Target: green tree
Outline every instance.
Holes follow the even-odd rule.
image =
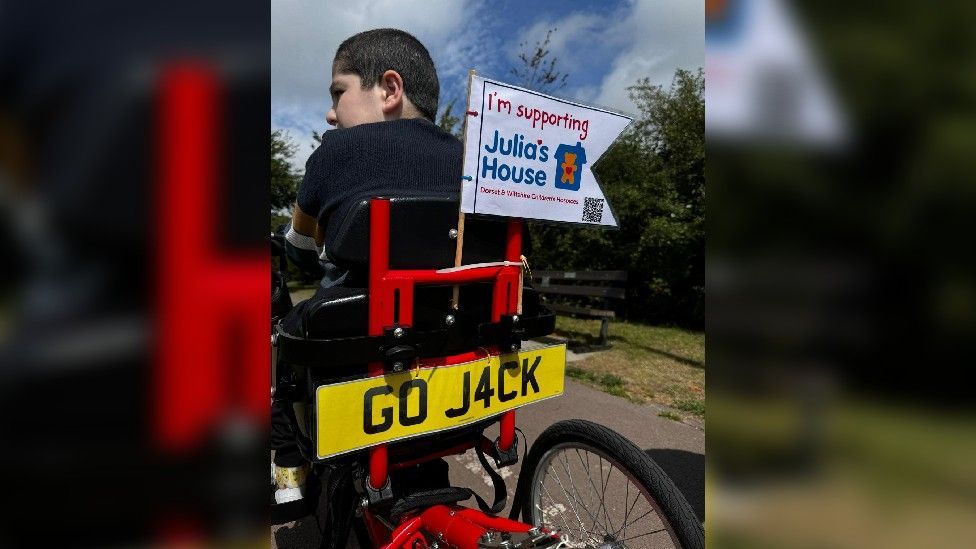
[[[701,69],[694,71],[678,70],[669,89],[651,85],[647,79],[639,80],[629,91],[640,112],[638,119],[593,167],[614,210],[620,227],[619,231],[601,231],[586,227],[574,228],[531,225],[535,248],[533,263],[536,268],[593,270],[598,269],[623,269],[629,272],[627,316],[634,319],[702,328],[704,321],[704,75]]]
[[[457,116],[453,115],[453,110],[458,99],[454,97],[446,106],[437,120],[437,125],[443,130],[454,135],[460,139],[462,138],[463,124],[463,120],[462,116]]]
[[[640,218],[648,220],[632,253],[633,261],[651,266],[653,272],[635,288],[638,297],[645,298],[647,306],[677,322],[702,327],[704,322],[705,180],[704,171],[704,75],[701,69],[695,72],[677,70],[670,89],[650,85],[646,78],[628,89],[642,114],[634,126],[633,134],[641,149],[648,153],[649,193],[654,193],[656,200],[644,208],[637,208]]]
[[[312,134],[313,143],[309,147],[314,150],[320,145],[321,145],[322,139],[324,132],[318,132],[313,129]]]
[[[296,199],[298,185],[301,179],[301,175],[292,165],[290,161],[294,156],[296,148],[287,133],[280,130],[272,130],[271,135],[271,212],[290,208]]]

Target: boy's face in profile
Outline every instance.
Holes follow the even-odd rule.
[[[361,79],[357,74],[333,72],[330,94],[332,98],[332,107],[327,114],[328,123],[339,128],[349,128],[361,124],[384,121],[385,117],[382,109],[383,103],[383,90],[378,84],[363,90],[361,83]]]

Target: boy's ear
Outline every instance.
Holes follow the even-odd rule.
[[[381,77],[380,85],[382,92],[383,102],[382,109],[385,115],[394,115],[402,110],[404,97],[403,79],[396,70],[387,70]]]

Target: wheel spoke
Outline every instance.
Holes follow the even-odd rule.
[[[566,497],[569,503],[572,505],[573,511],[580,525],[581,531],[586,531],[583,525],[583,522],[580,517],[577,510],[576,504],[576,500],[570,496],[568,492],[563,485],[557,473],[553,470],[553,477]],[[583,509],[589,514],[589,512],[585,505],[583,505]],[[572,501],[568,500],[572,499]],[[592,513],[590,516],[592,517]]]
[[[626,532],[627,520],[629,516],[629,509],[625,508],[626,510],[623,518],[622,525],[623,531],[626,536]],[[630,484],[629,479],[625,485],[625,496],[624,501],[626,506],[629,499],[629,488]]]
[[[614,540],[618,543],[620,543],[634,539],[655,534],[666,530],[666,528],[662,528],[656,530],[635,536],[630,537],[619,540]]]
[[[583,509],[588,515],[593,522],[594,527],[598,526],[599,519],[598,514],[594,515],[589,509],[584,501],[580,498],[578,499],[574,497],[574,501],[580,504]],[[558,480],[558,474],[553,470],[553,474]],[[574,490],[574,492],[578,495],[578,491]],[[564,491],[568,497],[568,492]]]
[[[572,485],[574,494],[574,500],[578,501],[585,509],[586,507],[576,485],[575,480],[572,475],[570,468],[568,466],[568,458],[566,458],[566,452],[561,452],[564,458],[563,463],[563,467],[567,474]]]
[[[581,540],[585,535],[589,537],[591,541],[595,540],[596,533],[589,530],[582,524],[582,521],[580,521],[580,536]],[[573,527],[569,523],[565,516],[565,513],[563,513],[563,520],[567,528],[567,532],[573,532]],[[542,487],[553,501],[553,502],[557,501],[555,499],[544,485]],[[535,506],[542,512],[543,511],[539,506]],[[579,520],[578,514],[577,519]]]
[[[637,519],[632,523],[635,524],[654,511],[653,506],[652,508],[642,515]],[[612,535],[616,535],[619,531],[612,534],[611,534]]]
[[[598,517],[604,509],[605,503],[605,494],[606,490],[604,482],[603,472],[603,460],[601,456],[598,456],[598,460],[599,466],[598,471],[601,484],[600,507],[597,511]]]
[[[600,507],[597,511],[597,516],[600,516],[601,511],[606,515],[605,504],[606,500],[605,497],[606,491],[606,487],[603,476],[602,472],[603,468],[603,460],[602,456],[598,456],[600,465],[599,470],[601,484]],[[609,530],[604,526],[604,534],[609,535]],[[609,478],[609,472],[607,478]]]
[[[585,466],[587,471],[587,479],[589,484],[592,489],[592,493],[595,497],[597,493],[597,490],[592,478],[590,471],[589,462],[589,452],[584,450],[586,457],[586,462]],[[580,457],[581,463],[583,460],[582,455]],[[577,449],[577,453],[579,457],[579,450]],[[602,479],[602,469],[600,473]]]
[[[629,523],[628,518],[636,505],[640,499],[641,494],[639,490],[635,496],[635,500],[630,505],[625,514],[624,520],[624,524],[622,526],[623,533],[626,537],[626,533]],[[617,530],[611,535],[615,537],[621,530]],[[628,482],[627,486],[629,487],[630,483]]]
[[[606,479],[606,483],[604,487],[603,503],[604,509],[604,515],[606,519],[606,526],[605,530],[608,534],[613,527],[609,514],[609,506],[606,505],[606,495],[605,497],[606,490],[609,486],[609,480],[614,470],[613,464],[608,462],[610,466],[610,470],[608,471]]]
[[[540,484],[540,486],[546,493],[552,501],[554,505],[556,502],[555,498],[553,498],[551,494],[544,484]],[[566,517],[565,513],[559,513],[563,520],[566,525],[568,531],[572,531],[572,528],[569,523]],[[545,515],[544,510],[540,508],[539,510],[541,514]],[[579,519],[578,514],[576,519]],[[582,522],[581,524],[581,531],[582,529]],[[574,511],[575,514],[575,508]]]

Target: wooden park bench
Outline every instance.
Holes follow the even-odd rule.
[[[564,296],[573,303],[553,303],[547,299],[547,306],[557,314],[602,319],[599,346],[608,347],[608,329],[610,319],[615,318],[615,313],[610,306],[611,299],[624,301],[625,297],[625,290],[622,286],[627,282],[627,271],[532,271],[532,280],[536,291],[543,295]],[[598,307],[590,306],[598,303]]]

